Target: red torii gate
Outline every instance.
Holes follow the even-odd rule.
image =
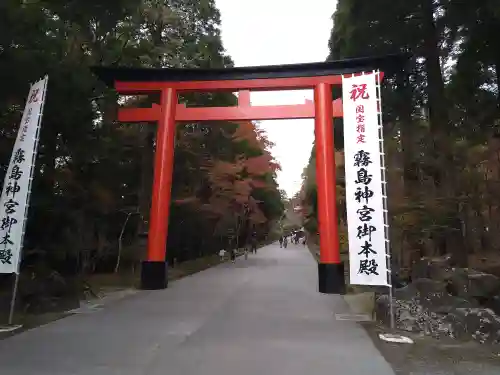
[[[117,119],[122,122],[158,122],[154,168],[154,176],[149,230],[147,259],[142,262],[141,287],[145,289],[162,289],[167,287],[166,250],[174,154],[175,122],[211,121],[218,120],[237,121],[315,118],[316,158],[320,243],[319,288],[320,293],[343,293],[345,289],[344,266],[340,259],[337,223],[333,117],[342,117],[342,99],[332,100],[332,86],[342,84],[342,75],[373,71],[399,59],[400,55],[374,57],[304,64],[216,69],[162,69],[95,67],[92,71],[109,86],[113,85],[119,94],[126,95],[161,93],[160,104],[153,104],[151,108],[120,108]],[[314,101],[307,101],[303,104],[268,106],[251,106],[250,101],[250,91],[300,90],[301,89],[314,89]],[[211,92],[220,90],[238,92],[238,105],[234,107],[188,107],[178,102],[178,93],[193,91]]]

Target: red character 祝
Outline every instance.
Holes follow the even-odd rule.
[[[369,99],[369,94],[366,92],[367,86],[366,84],[362,84],[356,85],[358,84],[353,84],[350,93],[350,99],[354,101],[355,101],[360,98],[363,99]]]
[[[38,95],[40,90],[41,89],[35,89],[32,93],[30,97],[28,102],[29,104],[33,103],[37,103],[39,99]]]

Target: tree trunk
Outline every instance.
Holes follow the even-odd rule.
[[[435,184],[440,198],[450,199],[448,206],[451,214],[458,215],[459,210],[456,202],[451,201],[455,195],[454,187],[456,182],[451,144],[452,140],[448,134],[449,126],[449,118],[447,110],[447,102],[443,77],[440,62],[439,36],[434,19],[436,8],[433,0],[421,0],[422,11],[423,49],[425,60],[425,67],[427,78],[427,90],[430,128],[433,141],[432,156],[436,162],[437,170],[435,176]],[[450,224],[450,228],[444,230],[447,251],[452,255],[459,266],[466,267],[467,256],[460,253],[464,251],[463,246],[457,246],[456,234],[462,230],[459,221],[453,220]],[[447,204],[444,199],[442,204]]]
[[[418,181],[418,174],[416,170],[417,165],[413,162],[416,154],[415,149],[415,138],[416,134],[412,116],[412,94],[407,74],[408,73],[404,72],[396,76],[397,84],[397,92],[399,100],[398,107],[398,116],[399,128],[401,136],[401,140],[403,163],[403,170],[404,186],[405,192],[408,197],[412,196],[418,186],[415,186]]]
[[[53,235],[54,231],[51,229],[56,221],[53,220],[52,213],[55,204],[54,193],[56,167],[57,143],[58,133],[48,126],[41,132],[41,141],[39,165],[43,167],[43,174],[41,174],[36,193],[38,196],[43,197],[42,204],[39,211],[44,212],[43,217],[47,225],[42,231],[36,230],[39,236],[38,245],[43,248],[50,248],[54,241]],[[35,173],[35,183],[37,180]]]
[[[137,197],[138,210],[142,220],[137,220],[136,235],[136,239],[144,232],[148,231],[147,224],[149,222],[149,218],[151,203],[151,198],[154,163],[154,153],[153,146],[155,138],[154,126],[148,125],[141,125],[139,145],[138,146],[139,155],[141,159],[140,164],[140,182]],[[141,248],[139,253],[141,258],[145,257],[146,248]],[[136,240],[137,243],[140,241]]]
[[[496,56],[495,71],[496,75],[497,93],[497,101],[498,111],[500,115],[500,49],[499,47],[496,51]]]

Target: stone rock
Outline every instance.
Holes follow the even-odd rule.
[[[481,343],[497,344],[500,343],[500,317],[493,312],[492,310],[483,308],[458,308],[448,314],[445,321],[449,322],[459,337],[467,338],[471,338]]]
[[[415,265],[412,275],[413,282],[405,287],[394,289],[393,298],[393,304],[396,328],[412,332],[423,333],[437,338],[446,337],[461,339],[474,340],[480,343],[500,344],[500,280],[497,276],[470,269],[452,268],[448,257],[422,259]],[[388,325],[390,321],[390,296],[383,294],[376,299],[375,308],[377,319]],[[480,307],[479,303],[483,304],[489,308]]]
[[[447,313],[455,308],[478,307],[476,302],[453,296],[447,292],[447,284],[443,282],[426,279],[420,279],[410,284],[416,291],[414,298],[417,302],[430,311],[437,313]]]
[[[488,301],[487,306],[489,308],[498,315],[500,315],[500,295],[495,295],[497,296],[494,296]]]
[[[426,298],[435,296],[439,297],[447,293],[446,287],[446,283],[443,282],[425,278],[421,278],[413,281],[410,285],[416,289],[418,295],[422,297],[426,297]]]
[[[448,297],[455,298],[456,301],[463,301],[463,299],[454,297],[447,292],[447,284],[443,282],[427,279],[417,279],[410,284],[402,288],[394,289],[394,296],[398,299],[405,300],[418,299],[419,301],[432,303],[433,302],[440,303],[441,300]]]
[[[470,269],[456,269],[450,281],[449,290],[455,295],[467,299],[475,299],[481,301],[485,301],[491,298],[500,291],[500,277]]]
[[[420,304],[415,299],[409,300],[402,300],[394,299],[394,306],[395,324],[396,328],[410,332],[419,333],[423,333],[437,338],[442,337],[453,337],[453,327],[452,323],[446,320],[446,314],[442,314],[431,311]],[[390,319],[390,315],[389,296],[383,295],[378,298],[375,306],[377,319],[387,325],[389,325]]]
[[[420,333],[437,338],[473,339],[481,343],[500,343],[500,317],[496,316],[491,310],[479,308],[463,307],[456,308],[448,307],[449,312],[443,312],[436,311],[431,308],[424,306],[416,300],[400,300],[394,299],[394,305],[395,325],[397,329],[415,333]],[[390,319],[390,312],[389,299],[388,295],[382,295],[376,301],[375,307],[377,319],[387,325],[389,325]]]
[[[412,270],[412,280],[420,279],[423,278],[440,281],[446,281],[450,280],[454,272],[454,268],[451,265],[451,256],[444,256],[442,257],[426,257],[422,258],[413,265]]]
[[[460,308],[474,308],[478,306],[475,303],[461,298],[455,297],[449,294],[446,289],[446,283],[428,279],[418,279],[407,286],[394,291],[394,297],[393,301],[396,327],[400,329],[412,332],[419,332],[436,337],[458,337],[463,330],[459,329],[458,331],[451,321],[445,319],[450,312]],[[376,318],[388,325],[390,321],[390,300],[388,295],[382,295],[377,298],[375,305]]]
[[[427,304],[431,304],[434,302],[440,304],[440,301],[446,296],[448,296],[445,283],[428,279],[418,279],[405,287],[394,290],[394,297],[399,300],[407,300],[405,301],[415,300],[419,303]]]

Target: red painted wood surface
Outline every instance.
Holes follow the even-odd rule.
[[[318,204],[318,217],[320,237],[320,263],[327,264],[336,264],[340,263],[340,259],[336,202],[336,189],[334,137],[332,118],[332,94],[330,85],[323,83],[319,83],[314,91],[314,98],[316,113],[315,121],[316,149],[316,169]]]
[[[266,91],[270,90],[275,91],[308,89],[312,89],[317,84],[321,82],[325,82],[331,85],[340,85],[342,80],[341,76],[315,76],[313,77],[279,78],[267,79],[242,80],[219,81],[192,81],[166,82],[162,81],[156,82],[121,82],[119,81],[115,82],[115,89],[122,94],[136,94],[140,93],[160,91],[168,87],[175,88],[178,92],[195,91],[236,91],[243,90]]]
[[[214,121],[218,120],[222,121],[265,120],[290,119],[311,119],[315,117],[314,101],[306,101],[305,104],[268,106],[260,106],[240,105],[233,107],[187,107],[183,104],[178,104],[176,110],[176,116],[175,120],[179,122],[202,121]],[[120,108],[118,114],[118,120],[122,122],[155,122],[159,120],[161,115],[160,105],[155,104],[150,108]],[[332,110],[332,117],[342,117],[343,110],[341,98],[333,101]]]
[[[157,130],[155,155],[154,164],[154,173],[151,208],[150,215],[150,222],[148,234],[148,261],[159,262],[165,261],[166,257],[166,249],[168,230],[169,215],[174,158],[175,126],[175,115],[176,105],[178,101],[177,94],[175,89],[169,88],[162,93],[161,104],[164,109],[164,114],[159,120],[159,125]]]

